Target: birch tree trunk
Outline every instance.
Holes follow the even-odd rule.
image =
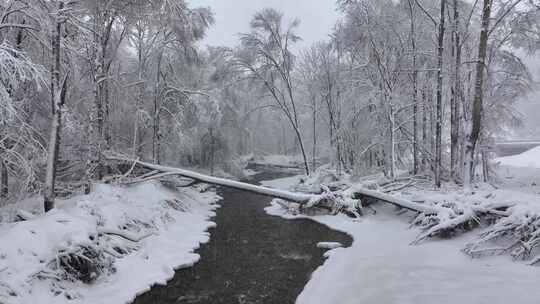
[[[436,123],[436,132],[435,155],[435,183],[436,187],[441,187],[441,173],[442,151],[442,96],[443,76],[442,72],[443,66],[444,44],[445,24],[445,14],[446,0],[441,0],[440,5],[440,15],[438,39],[437,72],[437,78]]]
[[[64,2],[59,0],[56,17],[52,45],[52,52],[53,58],[51,91],[52,101],[52,119],[48,151],[44,190],[44,210],[47,212],[54,208],[55,196],[55,183],[57,164],[59,155],[60,135],[62,119],[62,112],[65,101],[67,74],[61,83],[61,31],[62,31]]]
[[[479,44],[478,47],[478,57],[476,65],[476,78],[474,88],[474,94],[472,108],[471,125],[471,129],[465,151],[465,159],[464,182],[466,186],[470,186],[470,184],[474,179],[474,175],[475,167],[474,163],[476,152],[476,146],[480,135],[481,129],[483,110],[483,97],[484,73],[487,50],[490,21],[492,4],[492,0],[483,0],[482,21]]]

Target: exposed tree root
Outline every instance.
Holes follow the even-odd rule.
[[[106,256],[103,249],[95,244],[91,243],[89,244],[80,244],[72,248],[67,248],[59,250],[55,260],[50,263],[50,267],[58,273],[56,275],[58,280],[78,281],[89,284],[95,281],[102,273],[114,271],[113,260],[112,258]],[[47,273],[46,272],[35,275],[39,278]]]

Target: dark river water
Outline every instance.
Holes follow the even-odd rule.
[[[321,241],[336,241],[350,247],[352,240],[348,235],[330,229],[313,221],[307,220],[289,220],[267,215],[263,209],[270,204],[270,198],[256,194],[222,187],[218,192],[223,198],[216,216],[213,220],[217,223],[217,228],[211,229],[211,240],[197,251],[201,256],[201,260],[194,267],[178,270],[172,280],[165,286],[156,286],[135,300],[135,304],[162,303],[213,303],[239,304],[258,303],[287,304],[294,303],[313,271],[324,262],[322,255],[325,250],[317,248],[316,244]],[[255,181],[276,178],[288,174],[265,173],[255,176]]]

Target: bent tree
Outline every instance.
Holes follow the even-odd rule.
[[[301,39],[294,31],[299,25],[299,21],[295,20],[287,27],[283,29],[283,14],[271,8],[267,8],[256,14],[250,23],[252,32],[241,35],[242,48],[235,57],[235,62],[240,69],[254,79],[260,82],[269,93],[292,127],[300,148],[302,155],[306,174],[309,175],[310,171],[300,125],[298,109],[295,98],[292,72],[295,58],[290,49],[293,44]]]

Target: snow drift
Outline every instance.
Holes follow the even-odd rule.
[[[499,165],[514,167],[535,168],[540,169],[540,146],[535,148],[534,148],[523,153],[516,155],[498,158],[495,161],[501,164]]]

